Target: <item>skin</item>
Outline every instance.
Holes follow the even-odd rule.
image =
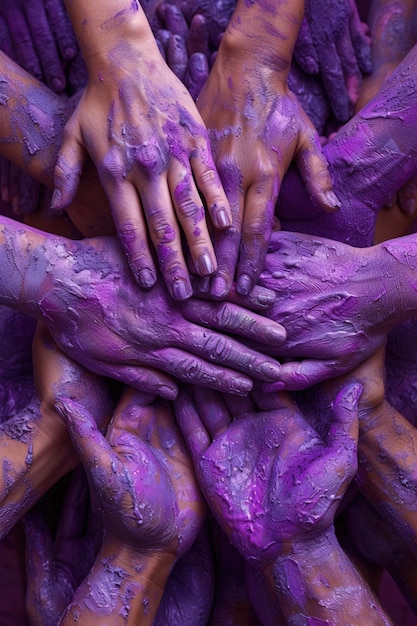
[[[161,284],[141,293],[127,271],[126,260],[116,239],[96,238],[75,242],[24,227],[6,218],[0,218],[0,249],[2,272],[0,279],[0,303],[15,307],[35,318],[44,320],[57,343],[71,356],[96,373],[111,377],[172,399],[177,394],[177,387],[171,376],[190,382],[206,384],[222,390],[245,394],[252,388],[252,377],[270,381],[278,379],[280,367],[275,360],[249,348],[243,350],[239,342],[220,333],[227,332],[254,339],[258,338],[266,344],[280,343],[286,338],[282,327],[231,303],[205,304],[205,314],[197,316],[219,333],[192,322],[193,313],[187,319],[181,314],[180,305],[172,302]]]
[[[306,19],[313,43],[318,57],[321,76],[334,114],[337,120],[345,122],[350,118],[354,105],[358,99],[361,81],[361,72],[368,73],[372,70],[370,43],[366,27],[360,20],[354,0],[345,0],[337,2],[330,2],[326,0],[309,0],[306,6]]]
[[[106,624],[111,613],[112,624],[152,624],[157,611],[168,576],[175,562],[187,552],[196,538],[206,513],[206,509],[195,479],[192,465],[171,410],[166,403],[148,404],[152,399],[130,389],[123,397],[115,413],[105,439],[97,429],[92,415],[82,410],[73,402],[65,400],[60,410],[67,421],[75,447],[85,468],[93,492],[93,503],[101,517],[104,529],[102,548],[90,573],[78,590],[59,624],[71,624],[80,620],[83,624]],[[100,593],[105,587],[108,592],[102,599]],[[160,487],[155,490],[155,480]]]
[[[156,269],[148,242],[148,232],[157,256],[163,277],[173,299],[183,300],[192,294],[189,274],[182,250],[179,234],[183,231],[187,240],[194,269],[199,275],[209,275],[215,270],[216,260],[206,224],[204,204],[215,227],[224,229],[231,224],[230,210],[213,161],[205,127],[188,92],[162,59],[145,14],[137,1],[132,4],[123,0],[91,1],[87,4],[77,0],[67,3],[67,8],[81,47],[89,74],[88,85],[73,116],[66,126],[55,170],[55,190],[52,202],[52,208],[61,209],[68,205],[74,196],[86,154],[90,154],[97,168],[101,183],[107,195],[117,231],[137,280],[142,287],[149,288],[156,283]]]
[[[207,82],[200,93],[197,104],[208,129],[218,171],[229,200],[233,217],[233,226],[226,231],[213,233],[218,266],[210,285],[210,296],[217,299],[226,298],[236,274],[237,291],[243,295],[249,294],[262,268],[271,232],[275,203],[279,193],[282,179],[292,159],[296,157],[309,191],[324,209],[333,210],[340,205],[332,190],[332,185],[316,132],[295,96],[288,90],[287,81],[293,49],[303,14],[303,2],[298,0],[289,6],[273,3],[247,3],[243,0],[239,0],[221,43]]]
[[[329,624],[351,623],[390,624],[369,589],[343,553],[334,535],[333,520],[337,506],[356,470],[356,450],[358,435],[357,407],[361,386],[355,383],[345,387],[333,398],[330,427],[324,437],[313,427],[287,395],[260,396],[258,408],[247,401],[245,412],[241,413],[244,402],[235,412],[219,398],[209,395],[210,402],[203,402],[205,390],[197,398],[198,406],[184,393],[176,402],[176,415],[192,454],[197,476],[207,502],[226,535],[248,562],[260,565],[276,594],[286,623],[308,624],[310,620],[317,619]],[[317,574],[326,562],[326,580]],[[353,607],[348,599],[351,594],[355,599]]]

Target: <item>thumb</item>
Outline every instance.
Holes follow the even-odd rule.
[[[70,119],[64,129],[63,136],[63,140],[58,154],[54,172],[54,189],[50,207],[52,211],[61,211],[67,207],[73,201],[77,191],[83,168],[86,158],[86,153],[78,125]]]

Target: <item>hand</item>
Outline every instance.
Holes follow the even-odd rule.
[[[243,556],[252,562],[268,564],[287,551],[294,542],[308,541],[326,531],[332,524],[337,506],[356,471],[357,465],[358,414],[357,407],[361,385],[351,384],[335,397],[332,406],[332,423],[324,440],[311,426],[292,400],[287,395],[261,396],[261,409],[235,413],[229,411],[222,400],[211,393],[207,399],[203,390],[198,397],[198,409],[187,395],[180,395],[175,405],[177,418],[191,452],[199,482],[207,502],[223,530]]]
[[[274,233],[266,263],[266,269],[260,280],[260,284],[275,291],[277,297],[268,314],[271,318],[284,325],[287,330],[287,339],[278,353],[288,361],[282,364],[279,384],[268,385],[267,390],[288,389],[301,389],[347,372],[364,361],[383,344],[391,323],[389,305],[383,302],[384,288],[381,284],[381,271],[376,248],[357,249],[339,242],[300,234],[280,232]],[[373,305],[378,302],[378,315]]]
[[[372,71],[372,63],[370,45],[366,24],[361,23],[354,0],[342,0],[336,3],[328,0],[309,0],[306,9],[306,18],[317,53],[319,60],[321,76],[334,114],[337,120],[344,122],[352,115],[354,103],[358,100],[361,82],[361,72],[368,73]]]
[[[236,273],[237,291],[243,295],[248,294],[256,283],[258,277],[263,268],[272,228],[275,206],[282,180],[292,159],[296,158],[309,192],[321,207],[332,211],[340,204],[332,190],[332,185],[326,161],[321,151],[318,135],[297,99],[283,82],[253,71],[248,72],[246,65],[229,68],[220,51],[208,79],[199,97],[198,106],[209,131],[216,164],[232,209],[233,226],[223,232],[217,231],[214,237],[218,269],[211,281],[211,296],[218,299],[226,297]],[[233,83],[233,87],[228,83],[230,74],[238,77]],[[250,78],[250,87],[248,87],[249,78],[241,79],[247,73]]]
[[[144,288],[152,288],[157,278],[154,262],[148,243],[148,232],[156,251],[164,280],[173,299],[185,300],[192,292],[188,269],[185,262],[180,239],[183,230],[195,270],[200,275],[210,275],[216,269],[216,261],[206,223],[204,204],[215,228],[226,228],[231,222],[229,206],[214,164],[205,127],[188,92],[163,61],[154,40],[142,41],[129,52],[121,45],[110,53],[115,67],[96,81],[90,81],[73,115],[67,124],[55,171],[55,190],[52,207],[62,209],[73,200],[87,152],[92,157],[109,200],[116,228],[138,283]]]
[[[60,406],[60,411],[66,418],[73,442],[83,464],[90,484],[93,507],[102,520],[104,527],[104,543],[109,546],[114,544],[124,546],[134,553],[162,553],[176,560],[186,554],[196,538],[206,513],[206,509],[194,475],[193,467],[169,405],[159,400],[150,405],[151,398],[131,389],[126,391],[115,412],[105,438],[97,429],[93,416],[79,405],[66,398]]]
[[[203,301],[198,305],[196,300],[192,311],[186,311],[187,320],[182,313],[181,305],[171,300],[162,285],[156,285],[152,290],[141,291],[130,277],[124,257],[116,239],[96,238],[75,242],[58,238],[48,239],[48,257],[51,263],[41,286],[35,276],[28,277],[26,283],[30,308],[38,298],[35,314],[42,318],[59,346],[71,357],[96,373],[123,381],[151,393],[158,393],[171,399],[177,395],[177,387],[170,377],[174,376],[184,381],[213,387],[223,391],[245,394],[252,388],[252,381],[249,377],[271,382],[277,380],[281,368],[276,361],[244,346],[223,333],[233,333],[269,345],[282,343],[286,332],[279,326],[245,309],[229,303],[216,304]],[[207,327],[218,329],[219,334]]]
[[[5,0],[1,2],[0,14],[4,19],[9,29],[11,41],[16,52],[17,58],[24,69],[40,80],[44,79],[56,93],[64,90],[66,83],[65,75],[62,62],[58,52],[57,43],[66,42],[64,58],[70,58],[76,54],[76,44],[74,35],[71,36],[68,26],[64,27],[65,22],[62,1],[58,0]],[[57,27],[64,29],[57,34]]]
[[[96,544],[97,522],[89,511],[88,487],[82,467],[77,469],[72,476],[62,507],[54,540],[38,506],[28,512],[22,521],[26,536],[26,574],[28,587],[26,608],[32,626],[56,626],[61,615],[70,602],[76,589],[85,577],[93,564],[97,548]],[[49,501],[46,497],[47,504],[56,506],[56,502]]]

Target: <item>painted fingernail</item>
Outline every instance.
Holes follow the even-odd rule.
[[[55,188],[53,192],[51,202],[50,204],[50,208],[53,209],[61,208],[62,195],[60,190],[56,188]]]
[[[71,59],[75,57],[77,53],[77,49],[75,47],[71,46],[67,46],[64,50],[64,58],[69,59]]]
[[[263,364],[262,365],[260,369],[262,374],[271,380],[277,380],[279,377],[281,373],[281,368],[279,364],[277,363],[272,363],[268,362]]]
[[[278,382],[270,383],[265,383],[262,387],[263,392],[268,393],[272,393],[284,390],[286,389],[286,383],[283,381],[276,381]]]
[[[65,83],[59,78],[53,78],[51,81],[51,85],[52,89],[56,92],[62,91],[64,88],[65,87]]]
[[[204,253],[198,258],[197,263],[197,265],[198,273],[204,276],[212,274],[214,271],[214,266],[211,259],[210,255],[208,253]]]
[[[173,388],[165,385],[160,385],[157,390],[158,394],[162,397],[169,400],[174,400],[177,398],[178,394],[178,390],[177,388]]]
[[[266,329],[265,334],[267,339],[273,343],[276,343],[281,344],[286,338],[286,332],[284,328],[278,328],[274,326],[268,326]]]
[[[145,268],[138,271],[137,276],[139,282],[142,287],[147,288],[151,288],[156,282],[156,277],[155,272],[154,272],[149,268]]]
[[[246,394],[247,393],[252,389],[253,385],[252,381],[249,380],[244,378],[238,378],[238,377],[234,379],[234,383],[237,390]]]
[[[333,191],[328,191],[330,192],[326,192],[325,196],[327,204],[332,207],[338,210],[341,206],[341,202]]]
[[[210,292],[213,297],[218,299],[222,299],[227,295],[228,291],[226,280],[222,276],[218,276],[213,279],[211,288]]]
[[[274,292],[270,291],[263,291],[257,295],[257,301],[261,304],[267,305],[272,304],[274,303],[276,299],[276,295]]]
[[[228,215],[224,209],[220,209],[217,213],[217,219],[218,225],[222,228],[226,228],[230,226],[231,222]]]
[[[171,285],[172,289],[172,294],[175,300],[184,300],[188,298],[192,295],[192,290],[191,285],[187,284],[183,279],[175,279]]]
[[[207,294],[209,291],[211,282],[211,278],[208,276],[204,276],[206,277],[198,277],[196,289],[199,293],[203,293]]]
[[[239,294],[245,296],[249,294],[252,288],[252,280],[250,276],[246,274],[242,274],[238,279],[236,289]]]

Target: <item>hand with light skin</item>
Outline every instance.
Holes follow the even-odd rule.
[[[360,21],[356,5],[354,0],[340,0],[334,3],[327,0],[307,0],[306,5],[306,19],[318,57],[321,76],[326,89],[333,112],[337,120],[345,123],[353,113],[353,106],[358,100],[361,82],[361,72],[368,73],[372,70],[370,43],[367,26]]]
[[[184,393],[176,400],[176,414],[193,457],[199,483],[210,508],[226,534],[249,563],[261,567],[280,605],[285,622],[306,624],[315,619],[331,624],[390,624],[372,593],[339,546],[334,533],[333,520],[337,507],[356,471],[357,465],[358,407],[361,385],[353,382],[342,389],[334,398],[330,409],[332,420],[324,438],[314,429],[289,396],[284,394],[260,396],[257,407],[248,399],[239,403],[238,411],[230,411],[230,404],[201,389],[197,398],[198,410],[189,395]]]
[[[189,273],[184,257],[180,239],[182,231],[188,243],[193,266],[198,275],[210,275],[216,269],[216,261],[207,226],[205,211],[216,228],[225,229],[231,224],[230,209],[212,158],[207,131],[190,95],[162,58],[148,22],[139,3],[125,0],[67,1],[67,8],[89,71],[89,82],[77,108],[66,126],[55,170],[55,191],[51,207],[61,210],[70,203],[75,194],[86,155],[90,155],[97,168],[101,183],[108,197],[117,231],[136,279],[143,288],[151,288],[157,280],[156,270],[147,234],[154,246],[162,274],[172,297],[178,300],[186,299],[192,292]]]
[[[36,506],[26,514],[22,521],[26,537],[26,574],[28,586],[26,608],[32,626],[56,626],[62,614],[72,599],[76,589],[88,573],[94,562],[97,550],[95,534],[100,535],[100,528],[96,520],[89,510],[89,502],[88,485],[81,465],[74,471],[65,494],[59,518],[57,530],[54,539],[41,511]]]
[[[64,59],[71,59],[76,55],[77,49],[76,40],[61,0],[4,0],[1,5],[0,13],[8,27],[11,41],[16,52],[16,56],[22,66],[35,77],[43,80],[56,92],[62,92],[66,85],[66,81],[61,53]]]
[[[72,624],[76,618],[85,625],[101,623],[145,626],[153,623],[169,575],[176,561],[186,554],[196,538],[206,514],[206,507],[194,475],[193,466],[169,405],[162,400],[150,405],[151,398],[132,390],[127,390],[117,408],[105,438],[100,433],[91,414],[70,401],[66,400],[58,407],[68,425],[74,445],[84,466],[90,484],[93,507],[100,516],[104,525],[103,543],[90,574],[78,589],[59,624]],[[104,603],[102,594],[104,583],[107,591]]]
[[[218,268],[211,280],[210,295],[218,299],[226,297],[236,274],[237,290],[244,296],[251,291],[262,269],[270,237],[275,206],[283,177],[292,159],[296,159],[309,191],[320,206],[330,211],[338,208],[339,202],[332,189],[332,185],[317,133],[294,94],[288,89],[287,82],[293,48],[303,14],[303,2],[298,0],[289,7],[283,5],[250,3],[239,0],[229,25],[223,37],[209,77],[198,98],[197,106],[208,129],[217,167],[232,210],[233,224],[228,230],[214,232],[214,239]]]

